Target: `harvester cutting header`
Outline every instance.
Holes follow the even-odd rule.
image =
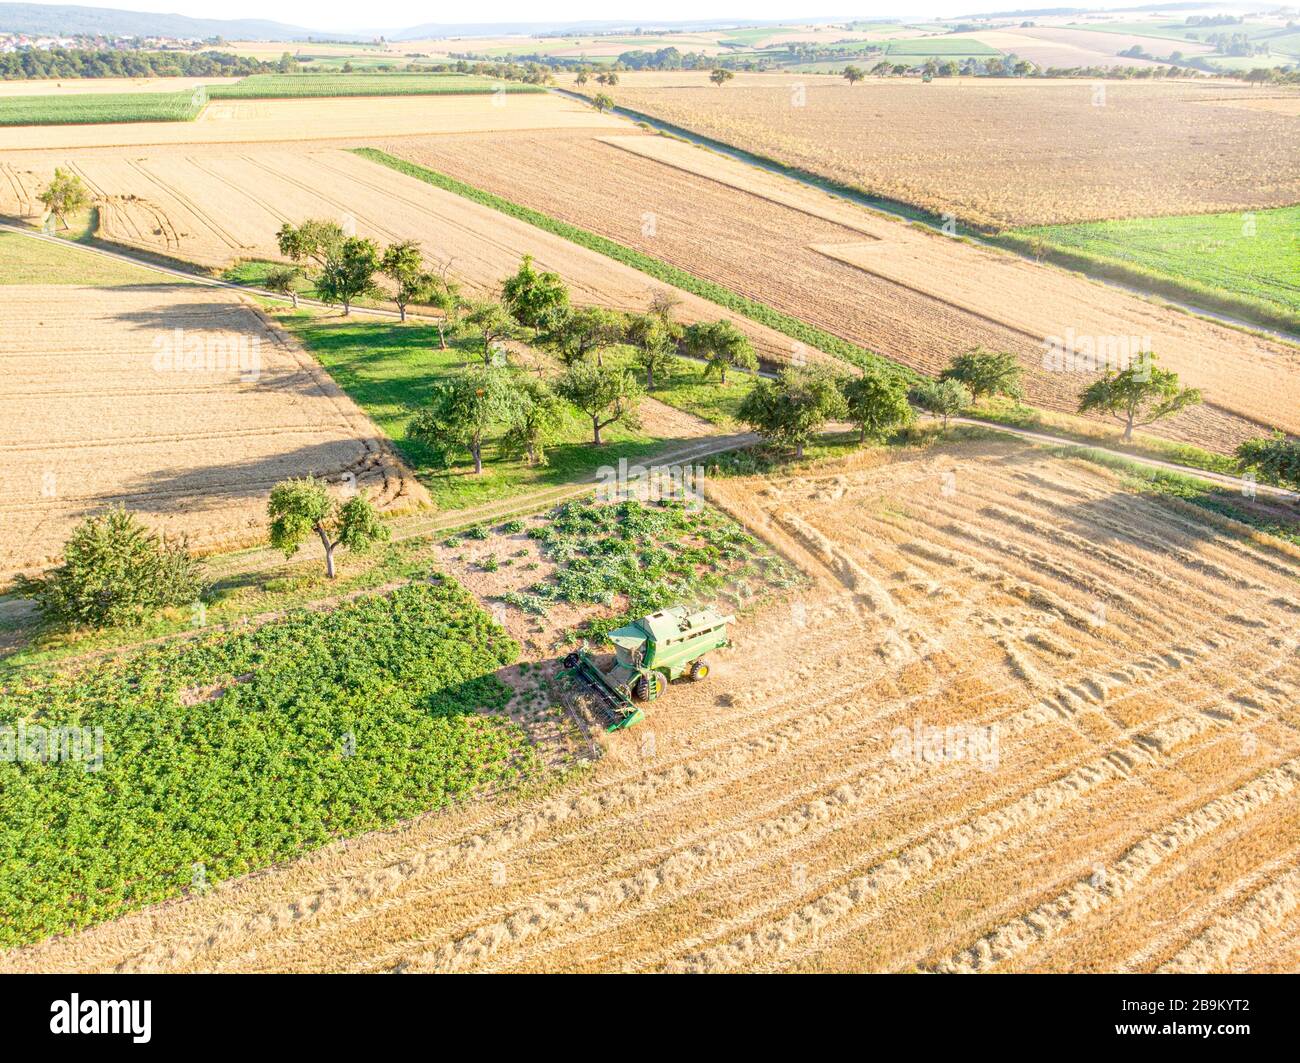
[[[709,665],[701,658],[713,650],[728,646],[728,627],[736,618],[707,609],[692,613],[683,605],[656,612],[609,632],[609,640],[615,648],[611,663],[603,667],[585,646],[565,658],[563,675],[569,676],[592,696],[596,714],[610,731],[627,727],[645,718],[637,702],[650,702],[666,694],[669,682],[684,676],[700,682],[709,675]]]

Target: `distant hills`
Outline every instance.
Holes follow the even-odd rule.
[[[309,37],[338,39],[341,35],[319,34],[308,29],[266,20],[248,19],[235,20],[201,19],[172,14],[160,14],[81,6],[45,5],[22,3],[0,3],[0,31],[49,36],[99,35],[118,36],[159,36],[202,39],[219,36],[232,40],[247,39],[280,41],[299,40]]]
[[[379,36],[396,41],[430,38],[549,34],[586,34],[642,28],[657,30],[692,30],[789,24],[774,20],[695,20],[691,21],[605,20],[465,24],[427,23],[404,29],[360,29],[347,33],[332,33],[265,20],[249,19],[202,19],[172,14],[159,14],[83,6],[0,2],[0,31],[53,36],[99,35],[118,36],[157,36],[204,39],[219,36],[229,40],[303,41],[309,38],[321,41],[345,41],[366,40]],[[800,24],[843,21],[842,19],[799,17]]]

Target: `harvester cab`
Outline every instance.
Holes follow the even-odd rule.
[[[698,682],[709,675],[709,665],[702,659],[708,652],[728,645],[728,626],[736,621],[733,615],[721,615],[710,608],[692,613],[686,606],[679,606],[658,611],[611,631],[608,637],[614,648],[612,663],[603,666],[584,646],[564,659],[564,672],[591,695],[597,715],[610,732],[643,720],[645,714],[636,702],[650,702],[666,694],[669,682],[684,676]]]

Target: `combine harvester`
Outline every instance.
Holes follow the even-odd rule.
[[[707,652],[728,646],[728,626],[736,621],[734,616],[722,616],[710,608],[691,614],[685,606],[679,606],[659,611],[610,632],[609,641],[616,647],[611,666],[603,669],[585,647],[565,657],[562,673],[593,696],[594,712],[610,732],[641,722],[645,715],[636,702],[650,702],[666,693],[668,682],[687,675],[693,682],[705,679],[710,668],[702,659]]]

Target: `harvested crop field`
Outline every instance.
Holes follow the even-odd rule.
[[[391,455],[375,427],[315,363],[251,304],[234,295],[179,283],[110,288],[34,285],[4,286],[5,338],[0,357],[0,450],[4,455],[0,580],[50,564],[78,519],[120,502],[169,535],[186,534],[196,549],[207,551],[264,540],[266,498],[274,482],[311,471],[335,479],[348,472],[388,510],[422,502],[426,493]]]
[[[744,619],[706,685],[677,685],[638,728],[613,736],[592,775],[551,795],[505,805],[481,804],[327,848],[293,863],[79,934],[4,955],[4,970],[715,971],[744,970],[1295,970],[1300,964],[1300,900],[1295,879],[1300,808],[1300,663],[1296,635],[1300,554],[1169,504],[1125,493],[1107,470],[1005,441],[910,452],[872,452],[789,477],[714,481],[712,497],[816,581],[811,593]]]
[[[0,213],[38,221],[43,208],[35,196],[60,165],[82,177],[98,209],[100,237],[115,243],[220,270],[244,258],[280,259],[275,234],[282,224],[317,217],[350,220],[358,233],[386,243],[417,239],[431,260],[451,264],[451,273],[479,298],[497,294],[500,281],[515,271],[523,254],[534,254],[539,267],[560,273],[571,286],[575,303],[643,310],[660,283],[643,273],[539,229],[332,146],[158,147],[145,153],[105,149],[97,151],[0,154]],[[680,311],[683,321],[732,319],[746,332],[766,359],[788,361],[796,346],[789,337],[684,291]]]
[[[619,119],[602,115],[582,103],[549,93],[509,94],[484,93],[467,95],[231,100],[212,100],[193,123],[115,123],[92,126],[0,127],[0,150],[177,144],[277,142],[330,139],[363,142],[367,137],[491,130],[621,126]]]
[[[1172,51],[1181,51],[1185,57],[1211,53],[1214,48],[1194,40],[1183,40],[1060,27],[1023,27],[1019,28],[972,32],[967,37],[994,47],[1005,54],[1014,54],[1043,68],[1102,67],[1153,67],[1164,65],[1157,59],[1167,58]],[[1119,51],[1131,49],[1135,44],[1157,60],[1118,55]]]
[[[1262,91],[1243,84],[940,78],[926,85],[915,79],[869,79],[853,87],[837,78],[741,74],[721,90],[707,82],[706,74],[653,75],[644,82],[634,73],[623,76],[614,93],[618,104],[767,157],[879,195],[990,228],[1285,206],[1300,201],[1300,143],[1294,118],[1284,113],[1215,105],[1257,100]],[[1267,89],[1268,96],[1295,99],[1296,90]]]
[[[549,132],[408,139],[383,144],[385,150],[646,252],[925,373],[938,373],[954,355],[977,345],[1016,352],[1025,367],[1032,403],[1073,413],[1078,394],[1094,374],[1074,362],[1052,362],[1046,344],[1055,337],[1056,348],[1152,350],[1187,383],[1203,388],[1207,402],[1156,428],[1160,433],[1216,450],[1229,449],[1267,424],[1300,433],[1300,349],[1179,313],[1055,268],[956,241],[858,207],[789,180],[665,136]],[[547,179],[557,166],[574,177],[565,183]]]

